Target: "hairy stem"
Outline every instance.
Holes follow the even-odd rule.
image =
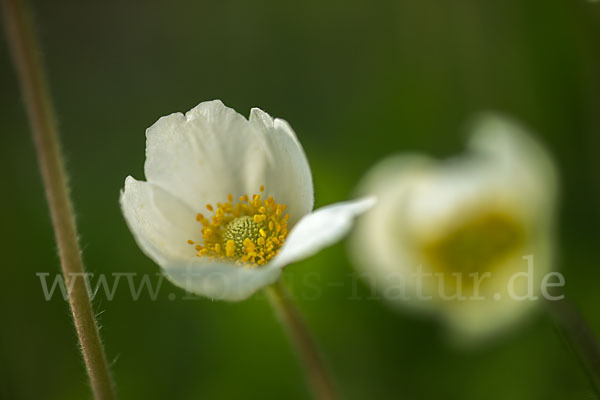
[[[102,400],[111,400],[116,398],[93,310],[85,283],[82,277],[84,270],[77,234],[73,209],[67,185],[67,178],[59,144],[56,121],[43,69],[39,46],[36,38],[28,5],[19,0],[1,0],[4,24],[12,57],[18,76],[32,132],[45,191],[49,207],[63,273],[68,288],[73,285],[68,297],[81,349],[90,380],[95,399]]]
[[[548,309],[559,333],[564,339],[572,350],[582,366],[596,395],[596,399],[600,399],[600,348],[596,339],[593,333],[585,320],[575,307],[569,302],[564,299],[560,301],[547,302]]]
[[[321,400],[333,400],[338,398],[335,392],[332,380],[325,366],[313,339],[299,312],[292,302],[289,295],[282,282],[279,281],[265,289],[266,295],[278,318],[283,325],[287,332],[290,340],[295,348],[303,364],[310,385],[315,398]]]

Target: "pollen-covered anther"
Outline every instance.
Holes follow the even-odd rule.
[[[271,260],[279,251],[284,242],[288,232],[287,225],[289,214],[285,213],[286,205],[277,204],[272,196],[262,200],[261,195],[265,189],[261,184],[260,193],[252,196],[244,195],[238,197],[238,202],[234,203],[234,195],[228,194],[226,203],[217,203],[216,209],[210,204],[206,204],[206,209],[214,213],[209,219],[198,213],[195,220],[202,224],[202,241],[187,240],[190,245],[195,245],[197,257],[208,257],[215,260],[222,259],[228,260],[244,266],[254,267],[265,264]]]

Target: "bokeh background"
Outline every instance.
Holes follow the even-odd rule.
[[[268,0],[238,1],[60,1],[34,1],[37,23],[58,114],[87,268],[94,273],[130,272],[155,274],[159,270],[136,246],[121,216],[117,197],[127,174],[143,179],[144,132],[158,117],[176,111],[186,111],[201,101],[218,98],[246,115],[254,105],[290,122],[304,146],[314,174],[317,206],[349,198],[360,176],[381,157],[400,151],[424,151],[443,158],[463,149],[465,121],[477,111],[492,109],[508,113],[531,127],[552,152],[561,171],[560,242],[558,265],[566,278],[566,293],[600,333],[600,275],[598,245],[600,234],[600,3],[577,0],[517,1],[422,1],[310,0],[299,2]],[[346,399],[592,399],[584,374],[542,313],[532,316],[508,337],[467,352],[449,345],[438,323],[398,312],[369,297],[368,286],[354,280],[343,242],[285,270],[285,279],[326,355]],[[126,285],[119,287],[112,302],[100,296],[94,302],[101,319],[103,337],[121,399],[305,399],[309,397],[301,370],[265,298],[260,294],[245,302],[232,304],[201,299],[182,301],[183,292],[165,281],[156,302],[145,293],[134,302]],[[86,399],[90,394],[66,303],[58,296],[46,302],[36,272],[59,272],[59,262],[25,115],[6,44],[0,45],[0,168],[2,172],[0,248],[0,399]]]

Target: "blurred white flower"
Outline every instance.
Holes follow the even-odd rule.
[[[120,197],[122,211],[136,241],[144,253],[162,267],[168,278],[175,284],[197,294],[217,299],[243,300],[259,289],[276,281],[285,265],[309,256],[340,239],[350,228],[354,216],[367,210],[374,203],[371,198],[332,205],[313,212],[313,187],[311,173],[303,150],[290,126],[282,119],[274,119],[258,108],[252,109],[248,120],[219,101],[209,101],[200,104],[185,114],[175,113],[161,118],[146,131],[146,160],[144,168],[147,181],[138,181],[129,176]]]
[[[369,172],[359,186],[359,193],[378,196],[378,204],[358,221],[349,248],[359,270],[383,297],[399,305],[436,314],[454,328],[455,338],[470,341],[503,331],[528,312],[536,302],[517,299],[529,292],[529,300],[537,296],[543,276],[552,269],[554,245],[553,232],[557,179],[552,160],[542,147],[517,124],[495,115],[484,115],[474,124],[467,154],[441,162],[421,155],[397,155],[382,161]]]

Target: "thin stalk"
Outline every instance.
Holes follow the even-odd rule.
[[[548,309],[558,332],[571,349],[579,361],[588,378],[591,386],[595,393],[597,399],[600,399],[600,347],[593,333],[584,318],[574,306],[568,301],[564,299],[560,301],[554,301],[548,302]]]
[[[282,282],[279,281],[274,284],[265,288],[266,295],[278,318],[283,325],[304,366],[306,375],[315,398],[319,400],[334,400],[338,398],[335,392],[333,382],[325,366],[315,343],[301,315],[292,302],[290,297]]]
[[[59,256],[66,285],[73,288],[69,294],[69,301],[82,353],[90,380],[95,399],[100,400],[111,400],[116,398],[97,325],[83,276],[84,268],[77,236],[74,213],[69,193],[66,173],[59,143],[56,120],[44,73],[40,52],[40,48],[35,34],[29,6],[20,0],[1,0],[3,16],[7,39],[18,76],[32,132],[38,160],[59,252]]]

